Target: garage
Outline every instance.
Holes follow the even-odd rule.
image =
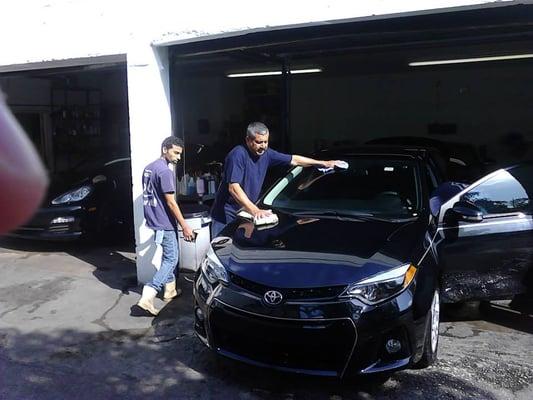
[[[110,156],[123,156],[129,154],[129,139],[126,68],[123,63],[107,63],[65,68],[51,68],[5,73],[0,77],[0,83],[8,104],[16,117],[31,138],[52,176],[70,169],[89,158],[95,159]]]
[[[47,198],[34,218],[12,234],[27,238],[69,240],[117,226],[124,227],[124,238],[132,238],[131,176],[127,76],[124,56],[112,56],[94,60],[89,64],[62,66],[45,64],[40,68],[6,72],[0,78],[0,83],[8,104],[17,120],[24,128],[37,150],[49,174],[50,182]],[[77,200],[87,203],[75,210],[70,203],[73,194],[79,193]],[[120,164],[120,179],[105,172],[112,168],[118,172]],[[89,205],[90,198],[99,198]],[[106,194],[99,194],[104,186]],[[115,206],[123,212],[116,211]]]
[[[371,18],[310,25],[284,29],[251,31],[242,35],[175,45],[170,49],[172,106],[174,131],[188,142],[207,146],[213,150],[207,159],[222,161],[228,150],[243,140],[246,124],[254,120],[266,123],[271,132],[271,147],[282,151],[306,154],[334,146],[363,144],[370,140],[388,137],[416,137],[433,144],[448,143],[458,160],[467,164],[475,162],[491,168],[531,157],[533,137],[531,108],[533,100],[531,87],[532,5],[514,5],[494,8],[400,15],[393,18]],[[202,168],[190,156],[185,164],[190,173],[200,173]]]

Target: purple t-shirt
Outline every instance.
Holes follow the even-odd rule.
[[[156,230],[176,230],[177,226],[177,222],[169,209],[165,200],[165,193],[175,193],[175,174],[170,170],[166,161],[162,159],[158,159],[145,167],[142,178],[143,186],[143,205],[146,224],[149,228]]]
[[[228,154],[225,160],[223,177],[215,198],[211,212],[212,218],[217,221],[225,224],[229,223],[235,219],[236,213],[241,207],[229,193],[228,186],[231,183],[239,183],[241,187],[251,201],[255,203],[258,200],[266,173],[269,167],[279,165],[290,165],[292,159],[291,155],[278,152],[270,148],[261,156],[253,156],[246,147],[242,145],[238,145],[231,150]]]

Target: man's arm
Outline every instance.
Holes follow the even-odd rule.
[[[189,241],[194,240],[194,233],[191,229],[186,222],[176,201],[174,193],[165,193],[165,200],[167,205],[171,212],[178,222],[181,227],[182,227],[185,240]]]
[[[297,155],[292,155],[291,162],[291,166],[300,166],[304,167],[313,166],[318,166],[328,168],[335,168],[335,160],[318,160],[311,158],[303,156]]]

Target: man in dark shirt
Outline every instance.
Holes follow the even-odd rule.
[[[178,222],[182,228],[185,240],[194,240],[194,233],[185,221],[175,198],[175,173],[169,168],[169,164],[177,165],[183,151],[183,141],[176,137],[167,137],[161,145],[161,157],[145,167],[142,178],[143,188],[143,200],[144,214],[147,226],[154,231],[154,237],[156,244],[161,245],[163,250],[161,266],[153,277],[152,281],[144,285],[141,298],[136,305],[155,317],[158,312],[153,303],[156,295],[164,287],[164,300],[168,301],[181,294],[181,289],[176,289],[176,283],[174,271],[178,261],[178,243],[176,231]]]
[[[263,123],[253,122],[248,125],[245,145],[239,145],[233,148],[225,159],[223,178],[216,195],[211,212],[213,222],[211,227],[212,237],[216,237],[225,226],[236,218],[237,211],[242,208],[255,217],[260,218],[268,215],[271,211],[259,209],[255,204],[259,197],[265,176],[269,167],[278,165],[307,166],[315,166],[329,168],[335,167],[335,161],[323,161],[297,155],[284,154],[268,148],[269,130]]]

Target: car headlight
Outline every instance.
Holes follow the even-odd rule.
[[[67,192],[59,196],[52,200],[51,204],[62,204],[72,202],[76,202],[82,200],[88,196],[92,192],[93,188],[87,185]]]
[[[415,275],[417,270],[415,266],[411,264],[407,264],[364,280],[350,285],[343,294],[342,297],[355,297],[368,304],[373,305],[388,299],[397,295],[410,285]]]
[[[202,263],[201,268],[202,272],[209,282],[213,284],[220,282],[228,283],[229,281],[227,272],[225,268],[220,261],[216,255],[212,247],[209,247],[206,257]]]

